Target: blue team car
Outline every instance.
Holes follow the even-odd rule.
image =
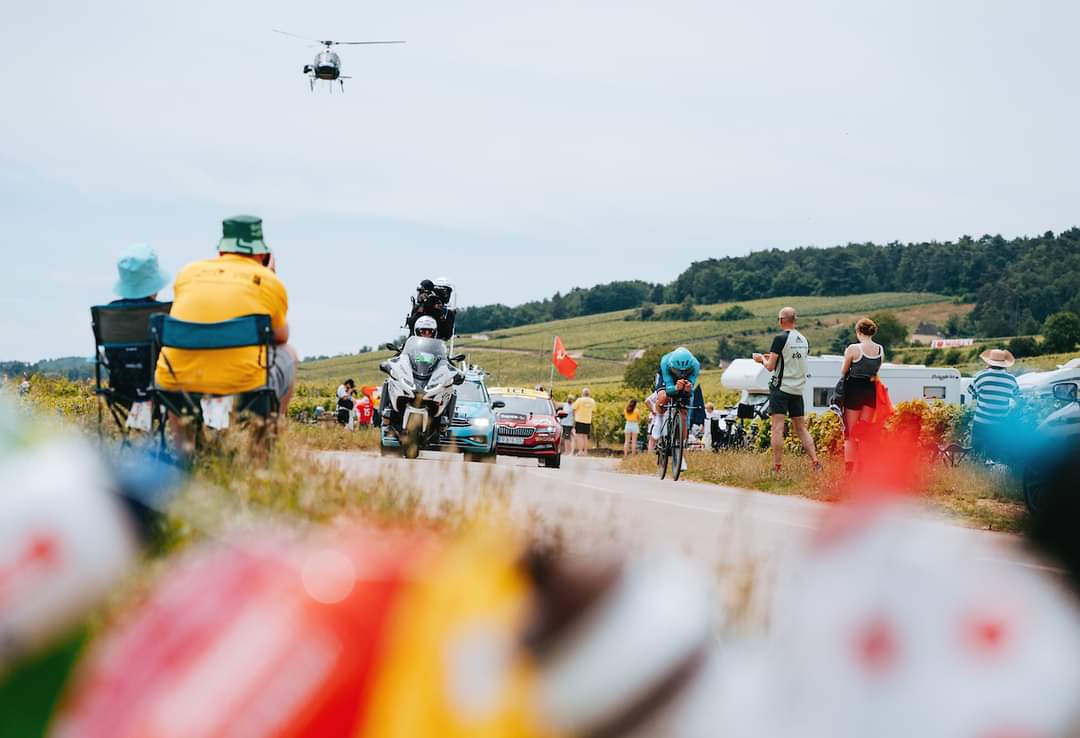
[[[433,450],[461,452],[471,461],[496,463],[496,433],[494,407],[485,385],[483,371],[468,369],[465,373],[465,381],[456,388],[456,402],[450,426],[441,433],[437,444],[427,447]],[[381,444],[384,450],[399,447],[397,438],[384,431],[382,435]],[[495,402],[499,407],[503,406],[503,402]]]

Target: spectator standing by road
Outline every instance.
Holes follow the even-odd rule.
[[[631,399],[626,407],[624,411],[625,426],[624,427],[624,457],[637,452],[637,441],[640,431],[640,426],[641,414],[638,408],[636,399]]]
[[[337,389],[337,420],[340,425],[346,426],[349,430],[353,430],[353,416],[355,408],[355,403],[354,396],[356,391],[354,380],[350,378],[345,380]]]
[[[854,469],[857,456],[858,443],[864,437],[866,429],[870,429],[877,403],[877,386],[875,381],[884,359],[884,347],[874,342],[873,337],[877,331],[877,326],[871,318],[865,317],[857,322],[855,329],[857,343],[849,345],[845,351],[841,371],[843,379],[843,406],[845,439],[844,446],[845,468],[849,472]]]
[[[1018,381],[1007,371],[1015,362],[1014,356],[1007,350],[991,349],[980,354],[980,359],[987,364],[987,368],[978,373],[972,381],[971,388],[976,404],[972,433],[972,447],[976,453],[984,457],[993,458],[1000,456],[1005,449],[1002,439],[1010,413],[1019,394]]]
[[[582,390],[582,396],[575,400],[572,406],[574,418],[574,435],[575,455],[587,455],[589,438],[591,433],[592,420],[596,405],[595,399],[591,398],[589,388],[585,386]]]
[[[705,420],[703,436],[703,443],[706,448],[716,448],[718,441],[718,416],[713,403],[707,402],[705,405]]]
[[[573,404],[575,400],[574,395],[568,395],[566,400],[561,407],[562,416],[560,422],[562,433],[562,440],[560,453],[572,453],[574,444],[573,440],[574,416]]]
[[[298,359],[288,341],[290,332],[287,320],[288,301],[286,289],[277,275],[274,255],[263,239],[262,219],[251,216],[237,216],[223,221],[223,236],[217,245],[218,257],[190,263],[176,276],[171,316],[185,321],[211,323],[254,314],[269,314],[276,350],[271,353],[269,386],[278,396],[280,413],[285,413],[292,395]],[[156,371],[156,382],[167,390],[229,395],[247,392],[263,386],[266,380],[266,355],[260,346],[206,350],[162,349]]]
[[[660,418],[656,405],[658,397],[658,391],[655,391],[643,400],[649,413],[647,427],[647,449],[650,453],[655,450],[657,439],[658,439]]]
[[[763,365],[773,376],[769,384],[770,392],[769,407],[771,418],[771,444],[775,474],[781,471],[786,416],[790,416],[793,427],[816,470],[821,468],[814,445],[806,424],[803,396],[807,374],[808,341],[795,327],[797,319],[796,310],[791,307],[785,307],[779,312],[778,319],[781,331],[774,338],[768,355],[753,353],[753,360]]]

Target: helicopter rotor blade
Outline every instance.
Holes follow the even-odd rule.
[[[347,42],[336,42],[331,42],[335,45],[365,45],[388,44],[403,44],[407,41],[369,41]]]
[[[319,43],[318,40],[305,37],[285,31],[277,29],[270,29],[274,32],[284,35],[303,40]]]

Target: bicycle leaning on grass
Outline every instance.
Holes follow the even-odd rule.
[[[682,470],[686,439],[686,419],[693,406],[688,402],[688,398],[680,394],[673,397],[670,401],[656,446],[657,464],[660,479],[664,479],[667,473],[668,463],[671,460],[672,480],[677,482]]]

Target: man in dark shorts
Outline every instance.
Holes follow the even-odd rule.
[[[821,469],[812,438],[806,425],[803,393],[805,388],[809,350],[807,339],[795,328],[796,314],[794,308],[786,307],[780,311],[778,318],[781,330],[774,338],[769,353],[765,355],[754,353],[753,360],[764,365],[773,375],[769,385],[770,389],[769,409],[771,417],[771,444],[775,472],[780,473],[784,441],[785,417],[790,415],[793,427],[816,470]]]
[[[587,455],[593,417],[597,402],[590,395],[590,391],[587,387],[582,390],[581,397],[574,401],[572,408],[575,422],[574,431],[575,455]]]

